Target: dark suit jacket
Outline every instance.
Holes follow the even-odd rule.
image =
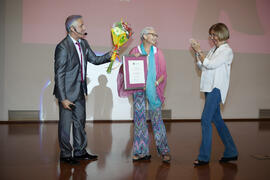
[[[71,38],[67,35],[56,47],[55,52],[55,60],[54,64],[55,78],[55,84],[53,93],[59,101],[67,99],[73,102],[78,98],[81,88],[82,84],[81,83],[80,59],[75,46]],[[111,54],[107,53],[102,56],[96,56],[85,39],[81,39],[81,46],[84,57],[84,69],[85,75],[84,79],[86,80],[87,62],[98,65],[101,64],[106,63],[110,61],[110,55]],[[87,86],[85,80],[83,85],[86,95],[87,93]]]

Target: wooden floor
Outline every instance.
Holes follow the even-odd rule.
[[[132,137],[133,127],[132,123],[87,123],[86,128],[88,139],[88,151],[99,154],[99,160],[91,162],[83,162],[78,165],[68,165],[59,162],[59,150],[57,136],[57,123],[9,124],[0,124],[0,180],[39,180],[70,179],[124,180],[135,179],[141,180],[148,179],[195,180],[197,179],[202,180],[206,179],[217,180],[221,179],[226,180],[270,180],[270,159],[260,160],[260,156],[264,157],[270,154],[270,121],[256,122],[226,122],[231,132],[239,151],[239,159],[236,163],[224,164],[219,164],[218,159],[222,156],[223,150],[223,146],[214,127],[213,138],[212,155],[210,164],[204,167],[194,168],[192,164],[197,155],[201,138],[201,128],[199,122],[178,122],[166,123],[167,134],[173,160],[170,165],[163,164],[154,146],[152,130],[150,130],[151,140],[151,145],[150,149],[152,157],[151,162],[139,162],[133,163],[131,159],[132,151]]]

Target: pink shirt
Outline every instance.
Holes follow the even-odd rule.
[[[158,80],[163,74],[164,78],[164,79],[156,88],[158,96],[163,104],[165,99],[164,95],[164,91],[167,80],[166,62],[163,54],[162,51],[155,47],[154,47],[156,50],[154,55],[155,55],[156,74],[156,80]],[[118,74],[117,81],[118,93],[119,97],[127,97],[133,94],[135,92],[142,91],[144,90],[124,90],[124,81],[123,70],[123,66],[121,66]],[[141,54],[139,45],[138,47],[134,47],[130,52],[129,54],[132,55],[138,53],[140,53]]]

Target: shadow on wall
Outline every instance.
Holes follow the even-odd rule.
[[[95,86],[92,90],[88,97],[87,102],[88,100],[89,107],[87,111],[87,118],[92,117],[93,117],[93,120],[111,120],[112,118],[113,98],[112,91],[108,86],[107,88],[107,83],[108,81],[106,76],[102,74],[98,78],[99,85]]]

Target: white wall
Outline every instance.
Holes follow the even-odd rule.
[[[0,120],[8,121],[8,110],[39,110],[40,96],[43,87],[48,80],[53,80],[53,58],[55,45],[41,44],[43,45],[22,43],[22,4],[21,0],[5,0],[0,3],[0,69]],[[231,78],[231,84],[226,105],[223,112],[224,118],[258,118],[258,112],[260,108],[265,108],[270,109],[270,85],[269,81],[270,73],[269,69],[270,65],[270,54],[258,54],[236,53],[232,67]],[[165,93],[166,99],[164,109],[172,109],[172,119],[199,119],[203,108],[204,99],[202,95],[199,91],[199,82],[200,78],[195,66],[194,61],[190,52],[182,50],[170,50],[162,49],[165,55],[167,61],[168,81]],[[57,104],[52,94],[53,83],[44,91],[44,110],[48,113],[44,120],[58,120],[58,113]],[[125,111],[121,117],[121,112],[117,112],[116,119],[131,119],[131,113]],[[130,109],[130,104],[128,100],[114,102],[113,107],[120,106],[119,103],[125,103],[127,108]],[[111,47],[92,47],[95,51],[103,52],[107,51]],[[130,46],[122,53],[125,54],[130,50]],[[116,91],[112,87],[111,91]],[[91,106],[90,102],[87,107]],[[103,96],[99,94],[96,96]]]
[[[3,118],[4,110],[4,75],[4,71],[5,53],[5,43],[4,39],[5,35],[5,20],[4,22],[5,16],[5,1],[0,1],[0,120],[4,119]]]

